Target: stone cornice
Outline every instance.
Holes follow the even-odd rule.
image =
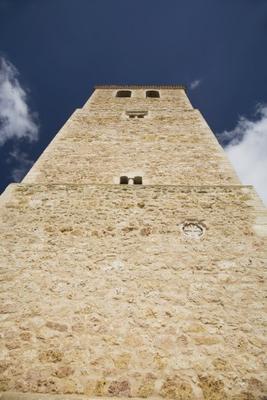
[[[126,85],[128,84],[122,85],[120,84],[116,85],[114,84],[108,85],[102,84],[104,85],[96,85],[95,84],[94,89],[169,89],[181,89],[186,90],[186,86],[182,85]]]

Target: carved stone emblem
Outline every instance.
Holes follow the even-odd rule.
[[[189,238],[196,239],[200,237],[204,234],[204,228],[201,224],[194,222],[187,222],[182,225],[182,230],[185,236],[186,236]]]

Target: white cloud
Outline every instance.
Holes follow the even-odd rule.
[[[4,58],[0,58],[0,145],[3,145],[8,139],[26,139],[30,141],[38,140],[38,126],[35,121],[35,117],[31,112],[27,104],[27,95],[25,91],[21,86],[18,79],[18,72],[12,64]]]
[[[235,168],[240,179],[243,184],[252,184],[267,206],[267,105],[258,105],[255,120],[250,120],[244,117],[240,117],[235,128],[231,131],[227,131],[222,134],[223,139],[231,140],[225,149],[227,154]]]
[[[11,175],[15,182],[19,182],[25,175],[28,170],[29,170],[33,163],[33,161],[29,159],[28,154],[16,148],[17,149],[15,149],[9,153],[10,158],[9,156],[8,162],[13,164],[15,160],[16,165],[11,172]]]
[[[197,88],[201,83],[201,81],[202,80],[198,79],[193,81],[190,83],[190,89],[193,90]]]

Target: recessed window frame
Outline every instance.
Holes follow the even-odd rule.
[[[134,186],[135,185],[141,185],[143,184],[143,180],[142,176],[135,176],[133,179]]]
[[[146,90],[146,98],[151,98],[155,99],[156,98],[160,98],[160,92],[157,90]]]
[[[144,118],[148,115],[148,111],[126,111],[126,116],[130,119],[140,119]]]
[[[120,176],[120,184],[125,185],[142,185],[143,183],[143,177],[141,176],[130,177],[128,176]]]
[[[131,98],[132,96],[132,91],[130,90],[117,90],[116,95],[117,98]]]
[[[129,184],[129,180],[128,176],[120,176],[120,184],[127,184],[128,185]]]

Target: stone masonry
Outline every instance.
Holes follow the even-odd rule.
[[[264,281],[267,243],[267,212],[252,186],[242,186],[218,142],[198,110],[193,109],[182,87],[107,86],[97,88],[83,108],[76,110],[20,184],[11,184],[0,197],[1,336],[0,359],[0,390],[3,400],[51,399],[138,398],[184,400],[267,400],[265,345],[266,341],[266,322],[264,311],[266,293]],[[130,178],[142,177],[142,184],[119,184],[122,176]],[[146,97],[146,90],[157,90],[160,98]],[[129,90],[132,97],[116,97],[119,90]]]

